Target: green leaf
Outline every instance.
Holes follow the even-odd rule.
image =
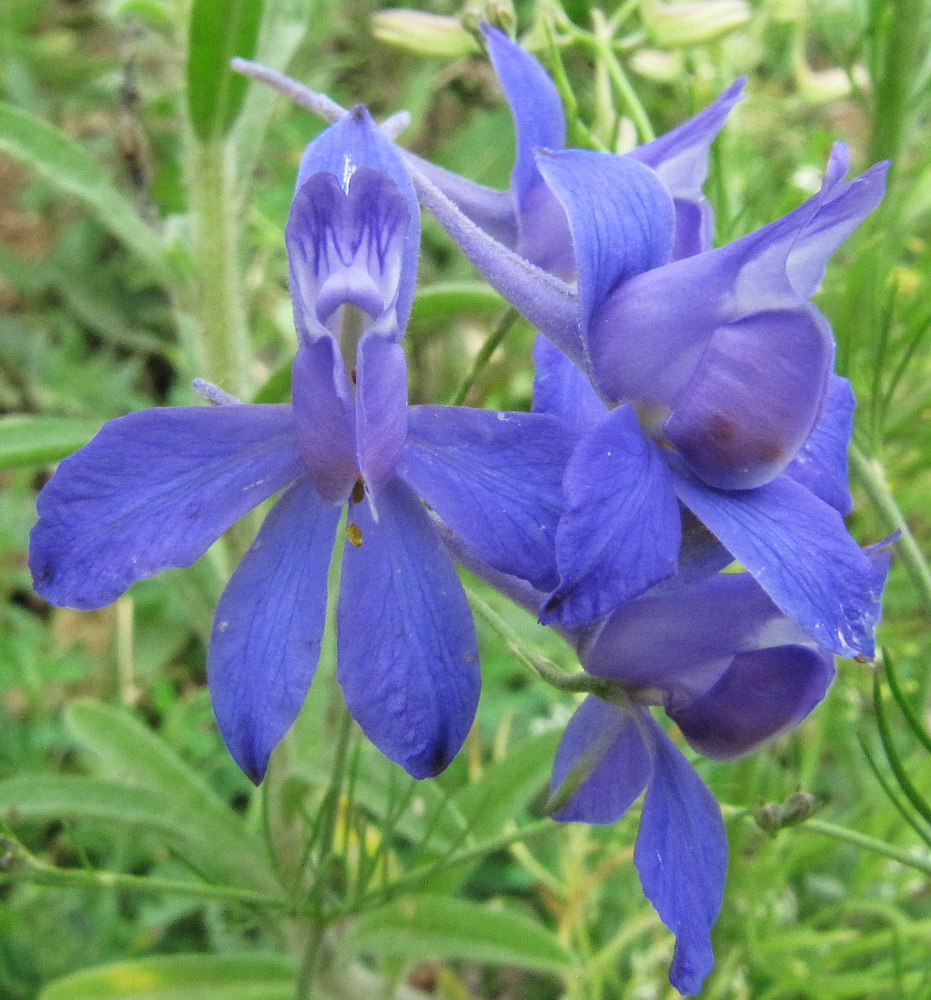
[[[419,896],[396,900],[362,916],[352,934],[350,945],[356,952],[408,960],[421,960],[426,958],[461,959],[555,971],[567,970],[573,958],[554,934],[523,914],[497,909],[490,905],[438,896]]]
[[[0,468],[10,468],[51,463],[59,461],[87,443],[100,430],[100,421],[96,420],[22,415],[14,415],[0,418]]]
[[[230,61],[234,56],[250,58],[254,55],[262,12],[262,0],[194,0],[191,11],[187,73],[189,116],[195,132],[202,141],[208,142],[221,138],[227,133],[238,115],[246,92],[247,79],[231,70]]]
[[[286,958],[270,955],[184,955],[178,954],[121,962],[80,971],[49,983],[39,995],[39,1000],[178,1000],[291,1000],[294,991],[295,971],[291,962]]]
[[[425,286],[417,291],[412,308],[411,321],[434,321],[462,312],[495,313],[507,309],[507,304],[496,291],[486,284],[475,281],[447,281]]]
[[[38,117],[8,104],[0,102],[0,151],[28,167],[59,191],[77,198],[92,212],[100,223],[150,266],[155,275],[164,280],[167,274],[166,262],[157,235],[136,211],[131,202],[113,186],[112,182],[80,145],[63,132]]]
[[[66,724],[74,736],[98,757],[105,773],[118,781],[148,790],[171,801],[174,813],[211,860],[209,875],[223,878],[229,885],[241,885],[267,892],[280,891],[268,859],[265,845],[246,831],[240,819],[163,740],[124,710],[87,699],[72,702],[66,712]]]
[[[530,738],[508,752],[506,757],[488,766],[478,778],[463,788],[452,800],[466,820],[471,835],[480,841],[500,831],[508,821],[515,820],[547,783],[552,767],[555,752],[562,734],[555,729]]]

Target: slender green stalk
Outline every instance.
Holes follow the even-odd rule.
[[[164,879],[91,869],[65,869],[49,865],[33,855],[13,838],[5,837],[0,840],[0,885],[6,882],[25,881],[60,888],[81,888],[101,891],[117,889],[134,892],[183,896],[192,899],[198,899],[254,906],[278,910],[287,909],[287,900],[248,889],[179,880]]]
[[[191,207],[194,219],[194,255],[197,275],[190,309],[199,319],[199,355],[191,359],[204,376],[241,399],[249,399],[253,390],[252,365],[244,299],[240,241],[240,207],[236,192],[236,180],[228,144],[221,142],[201,143],[192,137],[190,141],[189,164]]]
[[[485,340],[475,358],[471,369],[455,391],[448,404],[452,406],[462,406],[482,371],[509,331],[519,317],[519,313],[514,308],[509,308],[503,315],[495,327]]]
[[[911,851],[899,848],[864,834],[817,819],[810,819],[798,825],[797,829],[807,829],[868,850],[922,872],[931,876],[931,857],[922,857]]]
[[[853,470],[890,530],[901,533],[896,545],[897,551],[926,607],[931,611],[931,570],[889,487],[884,466],[878,459],[867,457],[856,444],[851,444],[849,453]]]

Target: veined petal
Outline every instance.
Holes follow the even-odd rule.
[[[517,149],[511,184],[522,212],[525,197],[542,181],[534,160],[534,150],[541,148],[557,150],[565,145],[566,124],[561,100],[555,85],[536,58],[497,29],[484,23],[482,28],[491,61],[508,101],[516,129]]]
[[[603,824],[616,822],[641,794],[651,778],[653,769],[652,755],[642,733],[646,712],[636,708],[637,718],[619,707],[589,695],[584,700],[569,721],[556,755],[551,785],[551,798],[558,806],[551,814],[555,820]]]
[[[543,414],[510,413],[454,407],[422,406],[410,408],[410,435],[398,472],[449,526],[497,570],[523,578],[544,590],[552,589],[557,579],[554,546],[557,522],[564,509],[561,478],[575,442],[575,435],[557,419]]]
[[[738,324],[755,315],[776,317],[786,309],[786,318],[798,320],[803,302],[814,290],[830,254],[878,202],[882,194],[885,166],[881,163],[850,183],[840,180],[846,165],[845,152],[836,146],[822,191],[785,217],[727,245],[639,274],[614,290],[592,316],[587,339],[594,379],[604,398],[610,401],[630,400],[667,407],[675,405],[698,366],[716,330]]]
[[[219,407],[177,407],[139,411],[107,423],[90,443],[63,461],[36,501],[40,518],[31,535],[30,564],[37,591],[54,604],[88,610],[110,604],[132,583],[167,568],[191,565],[235,521],[301,474],[302,466],[293,416],[289,406],[232,405]]]
[[[824,697],[835,674],[834,657],[825,650],[797,645],[771,647],[738,654],[725,672],[708,692],[681,709],[667,706],[667,713],[679,726],[691,746],[704,756],[716,759],[730,759],[746,753],[801,722]]]
[[[672,198],[654,171],[631,158],[588,150],[571,149],[555,153],[543,151],[537,153],[538,168],[566,211],[572,235],[579,289],[579,318],[583,332],[589,326],[593,314],[613,288],[636,275],[665,264],[671,254],[675,222]]]
[[[786,475],[756,489],[740,491],[719,491],[706,486],[684,474],[674,473],[676,494],[708,527],[757,580],[779,608],[819,644],[843,656],[871,658],[874,652],[874,628],[881,615],[880,600],[884,576],[851,538],[838,512]]]
[[[406,362],[401,344],[370,333],[362,341],[359,347],[356,410],[357,443],[359,468],[371,495],[375,498],[393,474],[407,435],[407,373]]]
[[[580,437],[593,428],[608,412],[606,405],[601,401],[586,374],[546,337],[538,334],[533,351],[535,374],[533,388],[533,412],[550,414],[561,419]]]
[[[556,551],[560,582],[541,610],[540,619],[543,624],[582,625],[609,614],[622,603],[675,573],[681,534],[680,517],[665,459],[657,445],[644,435],[631,407],[621,407],[608,414],[577,446],[567,466],[563,485],[569,508],[557,528]]]
[[[361,544],[345,545],[338,615],[338,676],[349,710],[373,744],[417,779],[441,773],[458,751],[471,726],[478,699],[480,683],[477,646],[469,607],[452,563],[444,553],[426,512],[407,486],[395,478],[383,488],[379,503],[379,521],[375,522],[368,504],[352,504],[349,515],[361,535]]]
[[[771,480],[787,466],[811,434],[822,410],[834,354],[833,336],[825,319],[813,305],[801,304],[795,309],[754,314],[715,330],[694,373],[677,400],[663,430],[697,475],[710,485],[724,489],[750,489]]]
[[[719,807],[712,794],[682,754],[654,721],[647,719],[652,738],[654,770],[645,798],[634,857],[644,891],[664,923],[676,937],[674,957],[669,976],[671,984],[683,994],[696,994],[714,962],[710,932],[721,906],[727,866],[727,839]]]
[[[300,479],[278,500],[229,582],[219,602],[214,620],[208,663],[208,679],[214,711],[224,740],[238,765],[255,784],[263,779],[271,752],[293,723],[303,704],[316,669],[325,622],[327,574],[341,508],[321,500],[308,479]]]
[[[786,468],[785,473],[845,516],[853,508],[849,485],[847,453],[853,430],[853,418],[856,402],[850,382],[841,376],[830,375],[823,413],[811,434],[799,450],[795,458]]]
[[[568,223],[564,210],[543,179],[535,163],[534,151],[541,148],[559,150],[565,145],[565,115],[557,89],[536,58],[499,31],[486,24],[482,29],[486,39],[489,55],[508,101],[516,129],[516,158],[511,177],[511,187],[517,204],[519,232],[517,250],[534,264],[567,279],[574,274],[574,262]]]
[[[707,176],[709,148],[737,102],[741,99],[746,77],[740,77],[706,108],[676,128],[652,141],[638,147],[626,154],[655,170],[672,195],[676,214],[676,234],[672,258],[678,259],[711,249],[713,215],[709,204],[702,193],[702,187]]]
[[[358,476],[354,401],[346,372],[335,341],[328,337],[321,337],[314,341],[303,341],[295,357],[292,372],[292,391],[294,414],[302,452],[308,473],[321,497],[330,502],[341,502],[347,498]]]
[[[628,688],[659,689],[666,693],[666,708],[688,705],[709,691],[730,667],[736,655],[772,645],[809,642],[804,633],[784,617],[749,573],[721,574],[700,582],[655,594],[649,593],[618,608],[605,623],[591,647],[584,651],[582,661],[588,673],[618,681]]]
[[[363,106],[357,105],[309,144],[299,166],[294,203],[286,232],[291,268],[291,280],[298,328],[311,326],[310,317],[325,324],[319,313],[331,314],[341,284],[361,302],[373,303],[370,286],[365,291],[364,273],[371,277],[398,337],[402,335],[408,320],[416,279],[420,227],[419,212],[410,177],[398,149],[382,133]],[[318,291],[325,290],[328,277],[336,283],[320,304]]]

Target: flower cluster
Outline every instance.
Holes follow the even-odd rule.
[[[564,113],[555,87],[535,59],[499,31],[484,27],[487,48],[516,120],[517,154],[509,192],[490,190],[401,150],[361,105],[347,111],[258,66],[240,67],[279,86],[334,122],[303,153],[286,234],[297,343],[290,405],[243,404],[204,382],[198,388],[211,405],[146,410],[112,421],[84,448],[63,462],[40,496],[30,558],[37,590],[53,603],[84,609],[103,607],[138,579],[196,560],[236,519],[281,492],[219,601],[209,649],[208,680],[220,731],[239,766],[257,783],[304,702],[320,656],[334,539],[346,512],[337,617],[337,674],[349,711],[375,746],[418,779],[438,774],[458,751],[473,721],[480,687],[474,627],[453,558],[538,615],[571,643],[595,684],[568,725],[553,768],[552,811],[555,819],[613,823],[645,791],[635,858],[645,892],[677,939],[670,980],[683,993],[696,992],[712,964],[710,932],[722,899],[727,853],[721,810],[649,707],[660,706],[698,753],[721,760],[743,754],[801,721],[823,697],[834,674],[834,654],[870,659],[887,563],[885,553],[860,549],[843,525],[850,503],[845,462],[854,405],[849,383],[834,374],[831,327],[810,300],[831,254],[883,195],[884,165],[846,182],[847,151],[834,147],[821,191],[790,214],[728,245],[712,248],[712,212],[702,193],[710,144],[741,95],[741,80],[680,128],[623,156],[565,147]],[[414,295],[419,247],[419,199],[495,287],[538,327],[533,413],[408,404],[403,338]]]

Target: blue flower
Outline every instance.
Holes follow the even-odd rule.
[[[284,489],[219,600],[210,644],[208,678],[219,727],[237,763],[255,782],[263,778],[271,752],[295,720],[315,673],[324,628],[328,569],[341,512],[347,519],[337,619],[338,675],[348,709],[373,743],[418,779],[440,772],[460,748],[473,719],[480,688],[473,620],[455,570],[420,498],[497,567],[548,589],[557,579],[552,547],[562,505],[560,477],[573,440],[554,416],[408,405],[402,339],[413,299],[419,243],[419,213],[410,180],[394,146],[376,128],[364,108],[356,107],[310,144],[303,156],[286,235],[299,348],[294,362],[292,405],[239,404],[213,389],[207,396],[230,405],[149,409],[109,422],[87,446],[64,461],[40,495],[29,559],[37,590],[51,602],[87,610],[109,604],[137,579],[193,562],[239,517]]]
[[[876,573],[843,525],[846,440],[834,433],[829,454],[817,442],[850,416],[850,389],[830,375],[835,347],[828,321],[810,301],[832,252],[877,204],[883,192],[885,163],[846,183],[847,150],[835,145],[821,191],[787,216],[725,246],[710,250],[710,217],[700,195],[708,144],[739,94],[735,87],[680,130],[625,156],[578,150],[527,149],[543,135],[560,145],[553,94],[540,99],[542,122],[534,117],[534,98],[546,77],[529,54],[489,31],[489,45],[518,121],[518,161],[513,178],[518,238],[506,246],[481,227],[480,212],[467,217],[461,191],[418,180],[418,194],[485,276],[573,362],[593,388],[591,405],[604,404],[579,440],[564,481],[568,507],[557,534],[558,583],[542,607],[541,621],[572,627],[597,619],[677,571],[683,510],[698,518],[757,579],[780,608],[818,641],[841,655],[871,657],[881,589]],[[542,201],[541,182],[564,210],[571,236],[573,287],[532,260],[521,256],[521,190],[526,214]],[[798,472],[816,445],[830,468],[814,477]]]

